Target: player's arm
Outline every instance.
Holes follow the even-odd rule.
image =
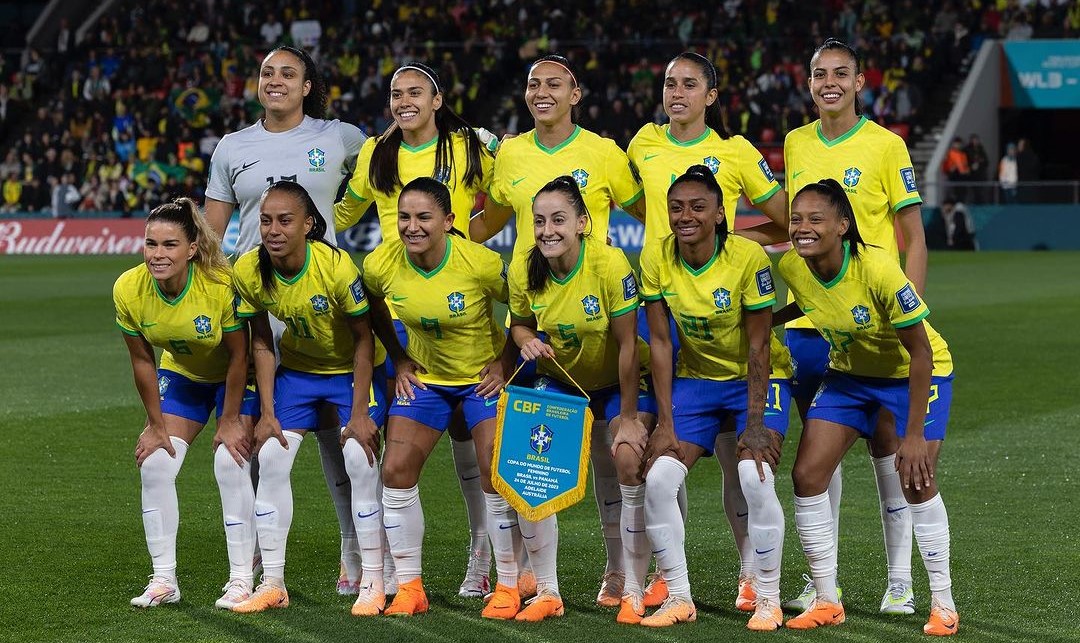
[[[674,431],[672,395],[673,371],[672,361],[673,351],[667,308],[662,299],[654,301],[646,301],[646,314],[650,335],[650,368],[658,407],[657,424],[650,437],[645,453],[647,467],[651,467],[656,458],[672,452],[681,461],[684,457],[678,440]]]
[[[920,296],[924,293],[927,274],[928,253],[927,249],[920,204],[913,204],[900,209],[895,215],[905,242],[905,274],[912,283]]]
[[[503,205],[496,202],[488,195],[484,209],[471,219],[469,225],[469,235],[471,240],[480,243],[486,241],[502,230],[514,214],[513,208],[507,205]]]
[[[895,329],[899,340],[910,355],[909,380],[909,406],[906,431],[896,455],[896,468],[899,473],[904,488],[909,489],[913,486],[918,491],[930,486],[934,475],[934,461],[929,455],[924,433],[924,423],[929,402],[929,396],[933,367],[933,351],[924,325],[921,321],[910,326]]]
[[[251,334],[252,355],[255,368],[256,380],[260,398],[260,417],[255,428],[255,451],[257,452],[268,439],[277,438],[283,448],[288,449],[288,445],[275,414],[274,406],[276,361],[273,334],[267,312],[261,311],[249,319]]]
[[[535,317],[521,318],[511,314],[511,320],[510,335],[514,345],[520,348],[521,359],[529,361],[542,357],[552,359],[556,357],[555,353],[552,347],[540,339],[537,332],[537,321]]]
[[[353,357],[354,375],[352,410],[350,419],[341,435],[342,446],[349,439],[355,439],[363,448],[367,456],[369,465],[373,465],[377,461],[379,450],[379,432],[369,413],[374,365],[374,338],[369,320],[369,315],[363,313],[346,317],[354,340],[354,353]]]
[[[789,241],[787,194],[785,190],[781,189],[766,200],[756,206],[771,220],[754,226],[736,231],[736,233],[761,245],[770,245]]]
[[[205,197],[205,216],[212,229],[218,234],[219,238],[223,239],[225,234],[228,223],[235,208],[235,204],[221,201],[209,197]]]
[[[217,422],[217,429],[213,442],[215,450],[220,444],[225,446],[240,467],[251,457],[251,435],[241,422],[239,414],[246,388],[249,359],[248,351],[249,337],[246,326],[242,325],[239,329],[223,333],[222,342],[228,352],[229,358],[225,384],[226,386],[222,412]]]
[[[779,447],[763,424],[764,410],[769,385],[770,365],[770,347],[772,320],[771,305],[754,310],[743,309],[744,328],[748,339],[747,424],[739,443],[739,452],[748,451],[755,461],[761,482],[765,481],[762,464],[766,463],[775,471],[779,461],[780,452]]]
[[[641,223],[645,225],[646,207],[646,199],[641,196],[625,207],[625,211]]]
[[[132,366],[135,385],[147,414],[147,423],[137,443],[135,455],[138,467],[151,454],[159,448],[164,448],[170,456],[175,457],[175,451],[167,434],[160,404],[160,395],[157,383],[157,371],[154,350],[147,340],[141,335],[123,334]]]

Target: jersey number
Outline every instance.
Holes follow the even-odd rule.
[[[171,352],[177,354],[192,355],[192,351],[188,346],[185,340],[170,340]]]
[[[581,343],[579,337],[574,331],[575,325],[573,324],[558,324],[559,337],[565,341],[563,348],[581,348]]]
[[[686,336],[690,338],[708,340],[712,340],[713,336],[707,317],[696,317],[687,315],[683,313],[679,313],[681,325]]]
[[[931,384],[930,389],[927,408],[927,414],[931,413],[930,412],[930,407],[932,402],[939,399],[939,384]]]
[[[314,339],[307,321],[303,316],[299,316],[295,317],[284,317],[283,320],[287,325],[291,333],[295,336],[307,339]]]
[[[426,318],[420,317],[422,329],[433,333],[436,339],[442,339],[443,336],[438,318]]]
[[[847,346],[854,341],[853,335],[849,332],[834,329],[822,328],[822,333],[830,345],[832,350],[841,352],[848,353]]]
[[[776,382],[771,382],[771,397],[773,401],[771,408],[782,412],[783,410],[781,403],[781,384]],[[769,406],[767,400],[766,406]]]

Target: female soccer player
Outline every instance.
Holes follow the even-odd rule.
[[[864,82],[855,50],[838,40],[828,38],[815,52],[810,63],[809,89],[821,119],[788,133],[784,149],[789,198],[801,188],[827,176],[843,184],[859,220],[859,227],[868,243],[884,249],[899,259],[896,231],[897,222],[906,243],[906,273],[919,293],[925,285],[927,255],[920,208],[922,200],[918,192],[913,166],[903,140],[860,114],[858,97]],[[879,609],[884,613],[913,614],[915,601],[911,586],[911,516],[901,490],[894,459],[898,443],[893,419],[887,410],[879,415],[878,430],[868,445],[876,476],[888,568],[888,584]],[[817,390],[827,366],[828,345],[806,320],[798,320],[787,328],[786,337],[795,366],[793,394],[803,420]],[[830,499],[833,504],[833,523],[838,525],[842,481],[839,467],[830,484]],[[801,596],[784,604],[785,609],[805,610],[813,599],[813,585],[809,582]]]
[[[220,491],[231,577],[215,606],[226,610],[250,595],[252,583],[251,561],[254,549],[254,492],[249,474],[253,420],[258,404],[253,392],[245,394],[248,356],[246,327],[236,319],[230,266],[220,248],[219,240],[189,198],[155,208],[147,218],[143,265],[127,270],[115,283],[113,293],[117,320],[130,355],[136,386],[147,413],[147,422],[134,451],[142,482],[142,517],[154,572],[144,592],[130,601],[134,607],[151,607],[181,600],[176,577],[176,540],[179,517],[175,480],[191,443],[204,427],[212,410],[217,409],[217,432],[214,437],[214,470]],[[160,368],[155,365],[154,346],[162,349]]]
[[[648,351],[638,337],[635,311],[639,303],[636,278],[623,252],[586,234],[589,214],[577,184],[571,176],[560,176],[542,187],[532,203],[535,246],[528,254],[516,257],[509,270],[511,334],[525,360],[539,360],[536,387],[575,395],[578,389],[551,360],[555,360],[588,393],[596,415],[605,419],[618,447],[614,450],[622,499],[620,521],[627,534],[622,540],[624,562],[633,561],[625,575],[625,593],[641,597],[641,582],[650,558],[644,527],[644,487],[641,472],[647,425],[651,427],[656,415],[655,401],[648,389],[639,388],[647,376]],[[540,589],[538,596],[516,617],[520,620],[539,620],[550,615],[562,615],[563,608],[556,575],[557,523],[554,516],[534,524],[519,520]],[[500,582],[490,605],[517,605],[517,591]],[[631,623],[640,620],[640,615],[630,611]],[[488,501],[506,503],[496,496]]]
[[[238,207],[240,211],[236,257],[260,245],[260,199],[267,186],[283,179],[296,182],[306,189],[324,217],[329,216],[343,178],[348,177],[365,136],[356,126],[326,118],[327,90],[324,78],[316,64],[305,51],[288,46],[274,48],[264,59],[259,72],[258,99],[265,111],[264,117],[250,127],[223,137],[213,153],[206,193],[206,217],[222,239],[233,210]],[[359,589],[360,555],[351,517],[349,480],[336,434],[331,430],[316,431],[324,475],[335,507],[341,534],[341,569],[337,586],[339,593],[355,594]],[[337,420],[331,412],[325,414],[321,426],[327,429],[335,428]],[[332,221],[324,233],[328,243],[337,243]],[[280,337],[285,327],[279,320],[271,319],[275,336]]]
[[[771,218],[771,224],[739,231],[743,235],[762,244],[787,240],[787,196],[759,151],[743,137],[731,135],[724,124],[718,100],[717,71],[708,59],[694,52],[683,52],[672,59],[666,69],[663,88],[663,105],[670,122],[666,125],[645,124],[628,146],[628,155],[641,175],[647,212],[644,243],[646,248],[661,241],[672,232],[668,221],[667,196],[673,177],[681,175],[691,165],[704,164],[713,174],[722,189],[727,230],[734,230],[735,216],[740,196],[744,196]],[[718,435],[715,454],[723,472],[724,509],[741,559],[740,585],[737,606],[752,612],[754,596],[750,579],[754,561],[747,525],[747,505],[740,486],[732,483],[739,479],[735,432],[726,430]],[[666,596],[662,578],[655,577],[646,593],[646,606],[658,606]],[[774,368],[788,369],[786,351],[780,349],[778,340],[772,342]],[[642,308],[639,312],[639,324],[644,338],[648,341],[648,328]],[[674,354],[678,352],[678,336],[671,330]]]
[[[326,223],[309,194],[296,182],[278,181],[265,190],[260,209],[262,246],[243,255],[235,265],[236,287],[242,299],[238,315],[251,319],[256,376],[261,398],[261,415],[255,431],[261,473],[255,500],[255,513],[264,568],[264,578],[250,598],[232,608],[238,612],[257,612],[290,604],[284,582],[285,550],[293,514],[290,471],[306,432],[320,430],[319,407],[336,406],[340,430],[332,430],[339,440],[352,491],[350,510],[360,547],[362,568],[361,589],[352,613],[357,614],[372,595],[383,595],[382,527],[379,518],[378,477],[379,426],[385,420],[386,406],[382,388],[371,385],[385,378],[373,364],[382,364],[367,317],[368,305],[359,272],[350,257],[324,240]],[[275,344],[269,322],[269,313],[287,325],[279,343],[280,368],[275,371]]]
[[[435,178],[419,177],[405,185],[398,199],[398,241],[385,242],[365,258],[365,282],[375,307],[376,330],[392,356],[396,371],[396,398],[391,406],[383,464],[383,518],[396,568],[398,592],[385,614],[404,616],[427,612],[428,600],[421,579],[421,550],[424,533],[424,518],[417,484],[423,465],[448,425],[453,411],[460,404],[475,447],[483,490],[493,494],[490,471],[493,450],[497,396],[516,352],[505,348],[505,336],[494,316],[494,301],[507,301],[505,266],[497,253],[451,233],[455,216],[449,190]],[[488,504],[487,530],[493,541],[500,578],[507,575],[502,561],[514,558],[507,516],[495,515]],[[408,335],[407,348],[402,349],[385,309],[384,299],[390,299]],[[372,603],[371,615],[381,611],[382,605]]]
[[[400,66],[391,79],[389,103],[394,122],[385,134],[366,141],[359,154],[356,167],[344,198],[335,205],[335,224],[340,231],[356,224],[373,201],[377,207],[383,240],[398,239],[398,198],[403,185],[418,177],[434,177],[449,188],[456,229],[467,234],[469,218],[478,193],[486,192],[491,181],[493,158],[472,128],[446,104],[437,73],[425,65],[414,62]],[[465,578],[459,590],[460,596],[481,597],[489,592],[490,549],[485,522],[485,504],[474,447],[458,411],[450,427],[451,445],[460,486],[465,499],[471,534],[470,556]],[[399,340],[407,342],[403,325],[395,319]],[[397,309],[392,300],[391,313]]]
[[[935,473],[950,410],[953,366],[946,342],[924,319],[930,313],[910,280],[901,270],[892,251],[865,245],[845,188],[831,178],[801,187],[792,203],[790,230],[794,248],[783,256],[778,267],[796,301],[778,315],[805,313],[829,344],[829,368],[808,415],[792,474],[795,486],[795,516],[802,547],[807,555],[816,588],[816,599],[806,611],[785,623],[788,628],[803,629],[843,623],[846,616],[836,587],[836,546],[828,486],[833,471],[858,437],[870,437],[875,431],[875,414],[886,408],[894,415],[900,442],[895,465],[912,518],[916,540],[929,576],[931,611],[923,632],[934,635],[955,635],[959,621],[952,595],[949,565],[950,540],[947,512],[938,491]]]
[[[752,630],[774,630],[780,624],[779,575],[784,526],[783,512],[775,493],[773,470],[778,463],[788,414],[766,414],[766,407],[784,408],[783,385],[770,386],[771,306],[775,298],[769,258],[757,243],[728,233],[721,189],[709,167],[695,164],[673,182],[668,192],[669,227],[674,234],[649,247],[642,257],[642,288],[650,329],[651,364],[659,412],[657,426],[648,443],[650,469],[646,478],[645,508],[646,530],[670,595],[656,612],[640,621],[642,625],[660,627],[697,619],[691,596],[684,548],[685,526],[676,498],[690,467],[701,457],[708,455],[728,418],[733,416],[740,441],[739,479],[747,501],[750,539],[754,547],[756,610],[747,625]],[[680,346],[673,375],[669,314],[676,320]]]
[[[588,232],[598,239],[606,239],[612,201],[641,220],[645,217],[640,183],[624,152],[612,141],[575,125],[572,111],[583,95],[567,59],[558,55],[548,55],[537,60],[530,68],[524,98],[535,124],[534,130],[505,141],[499,149],[494,168],[494,177],[484,211],[470,222],[471,238],[483,242],[502,229],[511,217],[515,217],[517,234],[513,253],[515,257],[529,252],[534,246],[534,237],[527,232],[532,229],[532,200],[540,188],[558,176],[570,175],[578,185],[589,213]],[[622,593],[619,577],[623,574],[619,525],[621,497],[614,463],[610,455],[608,433],[598,421],[593,437],[594,490],[605,538],[607,561],[598,601],[601,605],[618,606]]]

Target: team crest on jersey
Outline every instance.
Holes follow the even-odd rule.
[[[765,267],[755,273],[757,288],[759,296],[764,296],[773,293],[775,289],[770,267]]]
[[[587,321],[594,319],[599,315],[601,309],[599,300],[595,295],[589,294],[582,299],[583,309],[587,316]]]
[[[759,168],[762,172],[765,177],[770,183],[776,180],[775,179],[774,175],[766,160],[763,158],[758,161]]]
[[[856,305],[851,310],[853,318],[859,329],[862,329],[869,326],[871,318],[870,311],[866,306],[860,305]]]
[[[447,295],[448,307],[451,312],[455,316],[462,314],[466,307],[465,296],[461,293],[456,291]]]
[[[575,181],[580,189],[584,189],[588,183],[589,174],[586,170],[579,168],[571,172],[571,176]]]
[[[708,156],[703,159],[703,164],[715,175],[719,171],[720,161],[714,156]]]
[[[539,455],[545,453],[551,448],[551,444],[554,436],[553,431],[547,425],[541,424],[534,427],[530,430],[530,448]]]
[[[859,182],[861,175],[861,171],[856,167],[851,167],[844,170],[843,183],[847,188],[855,188]]]
[[[319,315],[327,313],[329,310],[329,303],[327,297],[321,294],[318,294],[311,297],[310,301],[316,314]]]
[[[309,172],[324,172],[325,170],[326,159],[325,152],[316,146],[307,152],[308,160],[310,165]]]
[[[169,387],[170,381],[167,376],[161,375],[158,380],[159,396],[163,399]]]
[[[896,297],[903,313],[908,314],[918,309],[921,303],[910,282],[902,288],[896,293]]]
[[[411,401],[408,396],[404,395],[395,398],[394,404],[397,406],[411,406]]]
[[[731,295],[729,290],[721,287],[713,291],[714,303],[721,312],[728,312],[731,308]]]
[[[200,339],[212,333],[212,326],[210,318],[205,315],[198,315],[193,321],[195,330]]]
[[[917,192],[917,186],[915,178],[915,173],[913,167],[908,167],[900,170],[899,172],[907,193]]]

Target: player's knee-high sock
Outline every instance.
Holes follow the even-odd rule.
[[[641,597],[643,593],[642,583],[648,571],[651,552],[645,526],[645,484],[638,485],[620,485],[622,504],[620,519],[625,577],[624,594]]]
[[[616,467],[611,454],[612,439],[606,421],[595,421],[592,428],[591,449],[591,460],[594,474],[593,487],[605,543],[606,555],[605,573],[623,571],[623,556],[620,527],[620,518],[622,497]]]
[[[838,552],[839,546],[839,528],[840,508],[842,492],[842,465],[838,464],[832,475],[828,488],[828,493],[834,532],[834,547]]]
[[[681,462],[671,456],[662,456],[657,459],[647,475],[645,490],[645,513],[646,529],[652,552],[656,557],[658,567],[667,583],[669,595],[687,599],[691,598],[685,551],[685,526],[677,502],[678,488],[683,484],[688,471]]]
[[[214,460],[214,470],[221,500],[227,549],[230,566],[230,580],[238,579],[253,582],[252,561],[254,553],[256,528],[254,514],[255,493],[251,482],[249,461],[242,466],[238,465],[229,451],[224,445],[220,445],[215,449]]]
[[[836,586],[836,571],[837,551],[829,495],[827,491],[816,496],[806,497],[794,496],[796,526],[802,547],[807,556],[811,573],[814,579],[818,598],[833,603],[839,602]]]
[[[780,568],[783,548],[785,522],[783,511],[775,491],[775,481],[773,472],[767,464],[763,465],[765,481],[760,480],[755,462],[751,460],[741,460],[738,466],[739,477],[748,506],[748,530],[754,557],[755,591],[759,597],[771,599],[779,605]]]
[[[383,565],[384,586],[396,583],[395,569],[393,556],[390,550],[389,545],[384,526],[382,535]],[[384,488],[381,475],[377,481],[377,488],[376,497],[382,506]]]
[[[929,586],[932,597],[945,607],[955,610],[955,606],[951,591],[950,556],[950,536],[947,510],[939,493],[926,502],[909,505],[911,512],[914,531],[922,559],[929,576]]]
[[[175,483],[176,477],[182,465],[189,445],[178,437],[169,437],[176,455],[174,459],[164,448],[158,449],[145,459],[140,469],[141,485],[142,514],[147,547],[152,560],[154,575],[174,580],[176,576],[176,541],[179,519],[179,511]]]
[[[496,568],[499,583],[508,587],[516,587],[518,574],[517,561],[514,550],[514,533],[519,531],[519,521],[517,513],[512,509],[504,498],[497,493],[485,493],[487,528],[495,554]]]
[[[889,579],[889,583],[900,582],[910,586],[912,582],[911,562],[912,544],[912,516],[902,490],[899,475],[895,467],[895,454],[879,458],[871,457],[876,477],[876,483],[880,504],[880,513],[883,528]]]
[[[403,489],[383,488],[384,525],[389,544],[394,560],[397,580],[400,586],[422,576],[422,547],[425,525],[418,487],[414,486]]]
[[[556,516],[552,515],[537,522],[530,522],[519,516],[518,524],[533,567],[536,578],[538,591],[546,589],[558,594],[559,588],[557,572],[558,528]]]
[[[754,564],[754,552],[749,536],[747,499],[744,494],[741,482],[740,466],[737,454],[737,436],[734,430],[718,434],[714,446],[714,452],[723,472],[723,501],[725,514],[729,523],[740,558],[740,578],[753,574]]]
[[[462,495],[465,502],[471,537],[470,550],[472,556],[489,561],[491,556],[487,527],[487,509],[484,492],[481,485],[480,472],[475,446],[471,440],[459,441],[451,439],[452,454]]]
[[[344,564],[347,577],[350,582],[358,582],[361,572],[359,546],[351,512],[352,496],[349,476],[346,469],[340,441],[340,434],[335,423],[315,433],[319,446],[320,460],[329,492],[335,508],[335,512],[338,519],[341,539],[341,560]]]
[[[263,552],[263,576],[284,580],[285,576],[285,546],[289,538],[289,529],[292,525],[293,511],[292,480],[292,467],[305,437],[293,431],[284,431],[285,439],[290,446],[287,450],[274,437],[266,441],[259,450],[259,489],[255,493],[255,526],[259,532],[259,546]]]
[[[378,593],[383,593],[383,537],[382,508],[378,493],[380,474],[378,460],[369,465],[367,454],[364,449],[356,440],[349,439],[342,448],[346,470],[350,476],[352,496],[351,510],[355,531],[360,549],[362,569],[361,585],[371,587]]]

